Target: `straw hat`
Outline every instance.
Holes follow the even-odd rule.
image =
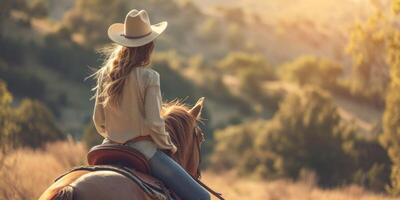
[[[168,23],[166,21],[153,25],[150,24],[149,16],[145,10],[140,10],[132,9],[127,15],[124,23],[116,23],[111,25],[108,30],[108,35],[111,40],[123,46],[130,47],[135,47],[142,46],[152,41],[158,37],[167,27]]]

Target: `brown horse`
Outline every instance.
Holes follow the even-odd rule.
[[[78,170],[67,174],[54,183],[41,195],[40,200],[87,200],[91,199],[104,200],[109,199],[128,200],[145,200],[152,199],[141,187],[126,176],[111,170],[91,171]],[[198,126],[198,124],[203,106],[203,97],[190,109],[181,103],[169,103],[164,106],[162,114],[166,124],[166,129],[170,134],[174,143],[178,147],[178,151],[172,156],[190,175],[196,179],[200,178],[200,171],[199,167],[200,161],[200,145],[204,140],[203,132]],[[158,182],[155,179],[149,181]]]

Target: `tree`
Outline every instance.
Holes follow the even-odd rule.
[[[378,137],[369,138],[357,137],[357,133],[356,135],[350,135],[345,139],[345,144],[349,153],[353,159],[352,159],[357,167],[356,168],[352,176],[353,182],[371,190],[379,192],[385,191],[387,186],[390,181],[390,167],[391,163],[388,154],[384,148],[379,142]]]
[[[275,72],[272,66],[267,61],[264,56],[257,54],[250,54],[242,52],[235,52],[231,53],[218,62],[217,65],[218,69],[224,73],[224,74],[228,74],[238,76],[242,73],[247,73],[251,71],[255,73],[252,73],[254,79],[260,80],[272,80],[276,79]]]
[[[399,13],[400,11],[400,0],[392,0],[392,8],[395,13]]]
[[[257,137],[257,146],[263,151],[268,152],[272,152],[281,158],[279,169],[284,176],[288,176],[296,179],[303,168],[315,171],[319,178],[319,183],[324,186],[331,186],[341,184],[348,182],[353,168],[350,157],[342,147],[343,142],[342,135],[350,134],[351,129],[348,129],[342,122],[335,106],[327,95],[318,90],[312,89],[306,89],[301,96],[294,94],[287,97],[281,104],[278,112],[265,128],[265,131]],[[346,169],[337,170],[345,165]]]
[[[389,87],[386,94],[385,107],[383,118],[383,133],[380,137],[380,141],[387,150],[390,158],[392,162],[391,173],[391,185],[389,189],[393,194],[399,196],[400,194],[400,91],[400,31],[394,29],[391,33],[387,38],[388,44],[387,55],[387,59],[390,66],[390,82]],[[393,0],[392,2],[393,10],[397,16],[400,12],[400,0]]]
[[[347,47],[347,51],[351,56],[353,60],[351,86],[351,92],[354,94],[360,94],[363,96],[371,96],[369,97],[377,96],[383,99],[389,80],[389,68],[386,59],[387,42],[386,39],[391,33],[388,17],[378,8],[376,13],[369,18],[364,24],[358,24],[353,27]]]
[[[101,0],[76,0],[73,8],[68,11],[65,15],[63,21],[63,25],[65,29],[70,30],[71,33],[79,34],[83,38],[82,40],[86,42],[83,44],[92,47],[98,44],[105,43],[105,41],[108,41],[106,34],[102,34],[107,30],[107,27],[112,23],[123,20],[123,15],[120,13],[127,13],[128,7],[125,0],[117,0],[113,1],[105,2]],[[107,14],[107,17],[104,17],[104,14]]]
[[[216,141],[215,150],[211,160],[217,169],[236,169],[243,174],[254,174],[266,178],[277,178],[281,177],[297,179],[303,170],[312,170],[319,178],[318,183],[323,186],[334,186],[351,183],[355,183],[381,192],[389,180],[389,160],[385,151],[374,138],[367,140],[359,137],[352,126],[341,119],[334,104],[329,96],[318,89],[306,87],[305,91],[300,94],[291,94],[281,103],[279,109],[271,120],[260,120],[247,122],[216,131]]]
[[[47,142],[63,139],[66,137],[57,126],[53,116],[46,106],[35,100],[26,99],[22,100],[21,104],[16,108],[11,106],[12,100],[12,94],[8,91],[5,83],[0,80],[0,145],[7,145],[15,148],[18,147],[30,147],[35,148],[40,147]]]
[[[237,82],[238,90],[242,96],[242,97],[250,99],[251,104],[260,104],[254,107],[261,107],[264,109],[275,110],[277,102],[280,98],[280,95],[275,94],[271,94],[264,90],[264,86],[266,81],[275,80],[276,78],[275,69],[268,62],[263,55],[257,54],[252,54],[241,52],[235,52],[229,54],[217,63],[217,68],[221,74],[229,75],[235,78]]]
[[[337,79],[341,76],[343,71],[340,65],[328,59],[319,58],[314,56],[303,56],[298,58],[291,62],[287,63],[282,66],[283,72],[283,76],[290,80],[294,81],[301,85],[311,84],[317,86],[324,88],[331,88],[337,85]]]
[[[294,179],[298,178],[299,174],[302,169],[307,169],[315,171],[320,178],[320,184],[325,186],[342,184],[350,180],[352,167],[351,158],[342,147],[343,142],[342,135],[346,135],[350,130],[343,126],[336,108],[327,95],[318,90],[312,89],[307,89],[302,95],[294,94],[287,96],[280,106],[278,111],[270,121],[261,120],[254,122],[249,122],[224,129],[217,132],[216,137],[217,144],[215,149],[214,160],[218,160],[218,166],[224,166],[230,168],[237,166],[241,172],[251,173],[255,172],[264,177],[270,178],[279,177],[289,177]],[[346,165],[348,169],[341,167]]]
[[[58,127],[52,114],[48,108],[37,100],[24,99],[19,106],[15,109],[14,118],[16,121],[19,130],[12,133],[10,142],[16,147],[25,146],[35,148],[42,147],[45,143],[63,139],[65,139],[65,135],[63,133]]]
[[[254,139],[258,133],[257,129],[263,126],[265,122],[264,120],[258,120],[260,121],[243,123],[238,125],[231,126],[221,130],[216,131],[215,136],[216,143],[214,151],[211,160],[213,163],[213,167],[218,170],[237,168],[244,173],[248,172],[253,169],[248,169],[248,167],[243,168],[246,164],[250,157],[242,155],[249,155],[253,152],[255,152],[254,145]],[[256,155],[251,156],[256,158]]]
[[[0,12],[2,16],[0,18],[0,30],[2,27],[2,21],[11,19],[11,12],[14,11],[18,11],[24,14],[20,20],[23,20],[23,23],[30,24],[31,18],[39,18],[46,17],[48,13],[49,6],[48,1],[44,0],[3,0],[0,4]]]
[[[400,195],[400,31],[396,31],[396,33],[390,39],[390,45],[389,49],[388,54],[391,70],[391,80],[389,88],[386,97],[386,105],[384,114],[383,119],[383,133],[380,138],[382,143],[387,149],[392,162],[391,185],[391,192],[396,195]]]
[[[15,122],[12,118],[12,110],[11,106],[12,98],[13,98],[11,94],[7,89],[6,83],[0,80],[0,146],[2,146],[6,145],[7,141],[7,140],[11,134],[17,130],[17,126]]]

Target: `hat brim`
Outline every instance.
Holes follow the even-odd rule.
[[[123,35],[124,33],[124,24],[122,23],[116,23],[111,25],[108,30],[108,37],[114,42],[123,46],[130,47],[135,47],[142,46],[156,39],[160,34],[164,32],[167,27],[168,23],[166,21],[153,25],[151,25],[152,32],[150,34],[143,37],[137,38],[128,38]]]

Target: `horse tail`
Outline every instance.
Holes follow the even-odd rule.
[[[67,186],[52,188],[51,190],[47,190],[43,193],[39,199],[40,200],[73,200],[74,194],[74,189],[72,186],[68,185],[65,185]]]
[[[72,200],[74,196],[74,189],[70,184],[72,183],[80,177],[85,174],[89,173],[89,171],[81,170],[78,171],[70,172],[65,175],[54,183],[40,196],[39,200]]]
[[[64,187],[59,190],[51,200],[73,200],[74,196],[74,188],[72,186],[68,185]]]

